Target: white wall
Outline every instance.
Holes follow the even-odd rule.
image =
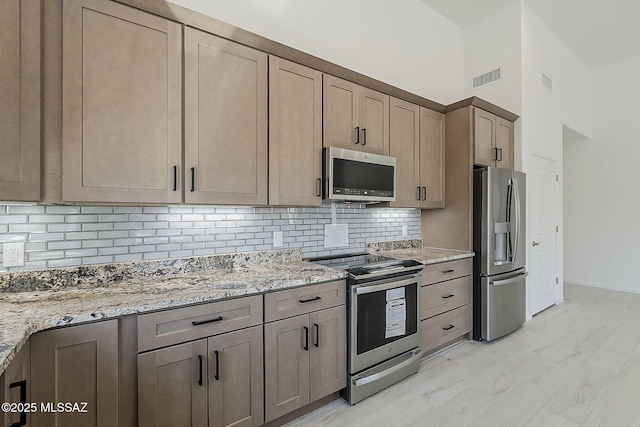
[[[638,186],[640,182],[640,142],[639,109],[637,101],[640,96],[640,56],[593,70],[592,78],[593,119],[591,138],[565,142],[565,226],[566,232],[565,263],[566,281],[576,283],[640,293],[637,268],[640,257],[640,202]]]
[[[528,173],[527,204],[528,208],[527,245],[531,243],[531,184],[535,177],[531,174],[530,159],[533,154],[556,162],[560,177],[562,177],[563,124],[582,134],[590,133],[590,72],[527,5],[523,0],[471,27],[465,31],[465,87],[467,96],[478,96],[522,116],[516,123],[515,136],[515,167]],[[471,78],[498,66],[502,67],[502,80],[476,90],[471,90]],[[558,236],[557,268],[556,273],[562,284],[563,272],[563,226]],[[557,208],[554,220],[562,225],[562,184],[558,184]],[[549,92],[541,84],[542,72],[553,79],[553,91]],[[557,286],[557,302],[562,300],[562,286]],[[531,260],[528,256],[527,263],[532,270]]]
[[[511,6],[466,29],[465,34],[465,63],[464,82],[466,96],[477,96],[502,107],[520,116],[522,107],[522,75],[521,21],[521,4],[517,2]],[[476,89],[472,89],[472,78],[492,70],[501,67],[501,80]]]
[[[463,31],[420,0],[406,0],[395,2],[384,0],[268,0],[172,0],[172,2],[231,24],[416,94],[443,104],[447,104],[463,99]]]

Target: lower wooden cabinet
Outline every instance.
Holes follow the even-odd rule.
[[[0,402],[14,404],[32,402],[31,396],[30,361],[30,342],[27,342],[22,348],[0,378]],[[31,415],[29,412],[17,412],[17,406],[9,411],[0,413],[0,426],[8,427],[22,425],[30,425]]]
[[[266,421],[269,422],[343,388],[346,386],[346,307],[342,305],[265,324],[265,387]]]
[[[105,427],[118,425],[118,320],[109,320],[95,323],[40,332],[31,337],[31,401],[41,404],[78,403],[87,412],[47,411],[38,410],[31,415],[31,427],[58,427]]]
[[[195,427],[200,426],[260,426],[263,422],[263,388],[262,325],[145,353],[138,355],[138,390],[139,426]]]
[[[472,258],[427,265],[421,273],[423,280],[420,302],[421,336],[421,348],[426,356],[457,340],[461,339],[472,331],[472,290],[473,286],[472,265]]]

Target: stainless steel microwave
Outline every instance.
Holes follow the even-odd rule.
[[[323,167],[324,199],[335,200],[369,202],[396,201],[396,158],[392,157],[326,146],[323,150]]]

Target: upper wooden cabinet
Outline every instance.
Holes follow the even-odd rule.
[[[443,114],[436,112],[396,98],[391,98],[390,117],[390,155],[397,158],[396,201],[389,204],[393,207],[438,208],[444,207],[444,185],[445,181],[444,170],[444,129],[445,119]]]
[[[41,109],[41,15],[42,2],[38,0],[3,0],[0,4],[0,99],[0,200],[21,201],[38,201],[40,197]]]
[[[487,166],[495,166],[504,168],[513,169],[514,165],[513,149],[514,133],[514,127],[513,123],[496,115],[475,107],[473,107],[474,139],[474,163]]]
[[[112,2],[97,0],[64,0],[63,8],[63,200],[71,202],[106,202],[177,203],[182,201],[179,173],[182,163],[182,44],[181,26],[171,21]]]
[[[420,106],[420,180],[421,186],[425,187],[420,206],[422,208],[445,208],[445,115]]]
[[[385,155],[389,155],[389,96],[353,83],[325,74],[323,86],[324,94],[324,132],[323,147],[337,147]]]
[[[322,178],[322,73],[318,71],[285,60],[271,55],[269,61],[269,204],[292,206],[320,206],[322,201],[321,182]]]
[[[233,204],[264,205],[267,201],[267,54],[191,28],[185,28],[185,203]]]

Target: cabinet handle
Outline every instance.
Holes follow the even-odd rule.
[[[224,319],[222,318],[224,317],[220,316],[218,318],[201,321],[192,321],[192,325],[195,326],[211,323],[221,321]]]
[[[447,331],[452,329],[455,328],[455,325],[450,325],[447,327],[443,327],[442,329]]]
[[[195,192],[195,167],[191,167],[191,192]]]
[[[450,269],[448,270],[443,270],[442,273],[445,274],[453,273],[456,270],[454,269]]]
[[[173,191],[177,191],[177,166],[175,165],[173,166],[174,178]]]
[[[304,350],[307,351],[309,350],[309,328],[305,326],[303,328],[305,332],[305,343],[303,347]]]
[[[360,127],[356,127],[355,130],[356,135],[356,139],[355,144],[359,144],[360,142]]]
[[[498,148],[498,150],[499,156],[498,161],[503,161],[503,150],[502,148]]]
[[[427,190],[426,186],[421,188],[423,189],[423,196],[422,200],[425,201],[427,198]]]
[[[317,178],[317,191],[316,195],[317,197],[321,197],[322,193],[322,180],[321,178]]]
[[[321,300],[321,298],[320,296],[316,296],[316,297],[310,299],[304,300],[299,300],[299,303],[303,303],[302,304],[316,301]]]
[[[9,385],[9,389],[10,388],[20,387],[20,403],[25,404],[27,403],[27,389],[26,391],[27,384],[26,380],[19,380],[21,381],[14,382]],[[19,421],[10,425],[10,427],[21,427],[26,425],[27,419],[26,412],[20,412],[20,417]]]
[[[442,296],[443,299],[448,299],[455,296],[454,294],[450,294],[447,296]]]
[[[215,356],[216,368],[215,375],[214,377],[216,381],[219,381],[220,375],[220,366],[219,351],[215,350],[214,352]]]
[[[494,150],[494,159],[492,160],[497,161],[498,161],[498,148],[496,147],[492,150]]]
[[[203,385],[203,357],[202,355],[198,355],[199,363],[199,374],[198,385],[201,386]]]
[[[363,144],[362,144],[363,146],[366,145],[367,140],[366,137],[366,128],[364,128],[362,129],[363,135]]]
[[[315,347],[319,347],[319,325],[314,323],[315,333],[315,340],[314,345]]]
[[[421,199],[421,187],[419,186],[417,186],[417,200],[420,201]]]

